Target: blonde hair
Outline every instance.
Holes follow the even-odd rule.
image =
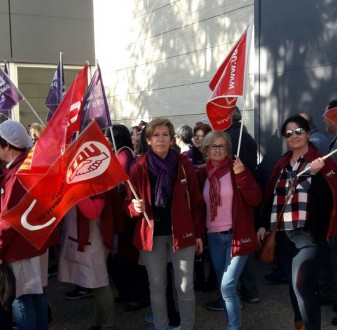
[[[151,138],[156,127],[161,126],[166,126],[168,127],[171,139],[173,139],[175,134],[174,127],[170,120],[168,118],[164,117],[159,117],[155,119],[154,119],[147,125],[145,129],[146,129],[145,134],[147,139],[149,139]]]
[[[42,133],[45,127],[38,123],[31,123],[33,124],[29,125],[29,131],[32,138],[32,139],[37,140],[38,140]]]

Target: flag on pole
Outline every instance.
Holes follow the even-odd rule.
[[[61,102],[65,94],[65,89],[64,72],[62,59],[62,55],[60,56],[60,60],[59,62],[52,81],[48,95],[46,99],[45,104],[46,106],[49,110],[47,117],[47,122],[49,122],[51,118],[54,114],[57,108]]]
[[[238,97],[243,97],[245,91],[247,75],[248,75],[248,63],[252,28],[250,24],[231,50],[209,84],[212,93],[206,106],[206,113],[211,125],[214,130],[224,130],[230,127],[232,123],[232,113],[234,110]]]
[[[99,65],[97,65],[97,69],[94,74],[92,78],[84,99],[84,103],[82,116],[81,131],[90,123],[92,119],[95,119],[101,129],[107,128],[112,126],[109,110],[102,78],[101,71]]]
[[[85,66],[78,74],[73,82],[54,115],[52,117],[47,126],[34,146],[30,151],[25,161],[16,174],[21,183],[27,190],[40,178],[45,174],[54,163],[65,151],[66,146],[69,144],[73,132],[78,131],[82,108],[84,95],[87,84],[87,66]]]
[[[4,63],[4,71],[7,75],[8,76],[9,76],[9,72],[8,63],[6,60]]]
[[[6,117],[11,118],[12,116],[12,110],[14,106],[18,103],[23,100],[23,97],[19,90],[16,87],[11,81],[8,75],[0,68],[0,113],[4,114]]]
[[[93,121],[80,135],[79,137],[57,160],[45,175],[30,188],[18,205],[1,215],[1,219],[7,223],[16,230],[38,249],[43,247],[49,236],[69,209],[75,205],[81,200],[87,197],[107,191],[124,181],[128,180],[128,176],[114,154],[114,153],[97,124]]]

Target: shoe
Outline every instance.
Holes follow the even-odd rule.
[[[145,321],[149,323],[153,323],[153,314],[147,314],[145,317]]]
[[[65,298],[69,300],[74,300],[83,298],[92,296],[92,292],[90,289],[81,287],[82,286],[77,286],[71,291],[66,293]]]
[[[216,301],[210,302],[205,304],[205,308],[208,310],[213,311],[224,311],[224,303],[222,298],[218,298]]]
[[[260,302],[259,297],[254,297],[252,298],[246,298],[246,300],[250,303],[259,303]]]

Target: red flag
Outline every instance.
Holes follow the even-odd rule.
[[[214,76],[209,85],[211,90],[213,91],[206,106],[206,113],[211,125],[214,130],[224,130],[230,127],[232,123],[231,118],[236,104],[237,98],[244,95],[245,80],[247,73],[247,66],[251,35],[251,26],[249,26],[234,46]]]
[[[24,187],[29,190],[36,181],[44,175],[58,158],[64,153],[66,145],[70,142],[72,134],[79,129],[83,104],[83,99],[87,83],[87,66],[85,66],[78,74],[50,121],[26,159],[18,171],[17,176]]]
[[[115,186],[124,181],[128,180],[128,177],[98,126],[96,122],[92,122],[82,133],[79,137],[54,164],[50,169],[26,194],[17,206],[13,208],[1,215],[1,219],[6,222],[16,230],[38,249],[44,245],[50,235],[67,211],[81,200],[89,196],[95,195],[111,189]]]

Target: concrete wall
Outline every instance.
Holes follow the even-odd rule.
[[[335,2],[327,0],[261,0],[255,1],[256,69],[255,91],[256,99],[255,105],[256,125],[259,129],[256,136],[263,154],[270,153],[272,162],[287,149],[282,137],[278,139],[278,130],[289,115],[305,111],[312,115],[318,128],[324,132],[325,128],[322,121],[322,114],[328,102],[332,99],[337,97],[337,67],[336,63],[337,45],[336,41],[337,33],[336,15],[337,9]]]
[[[58,61],[58,56],[59,52],[64,52],[64,63],[71,65],[83,65],[86,59],[92,64],[95,63],[93,17],[93,4],[92,0],[59,0],[55,1],[51,0],[0,0],[0,35],[1,39],[0,60],[5,60],[13,62],[18,62],[44,64],[45,63],[53,64]]]
[[[131,126],[143,119],[147,120],[159,116],[167,116],[171,118],[175,126],[187,123],[192,126],[205,116],[205,106],[211,93],[208,84],[229,51],[253,18],[254,9],[252,0],[224,0],[220,1],[208,0],[183,0],[179,1],[161,0],[154,1],[148,0],[139,1],[131,0],[123,0],[123,9],[113,5],[109,0],[94,0],[96,53],[101,66],[113,119]],[[245,106],[247,110],[247,122],[249,129],[253,132],[252,110],[254,106],[253,87],[254,77],[250,75],[251,84]]]

